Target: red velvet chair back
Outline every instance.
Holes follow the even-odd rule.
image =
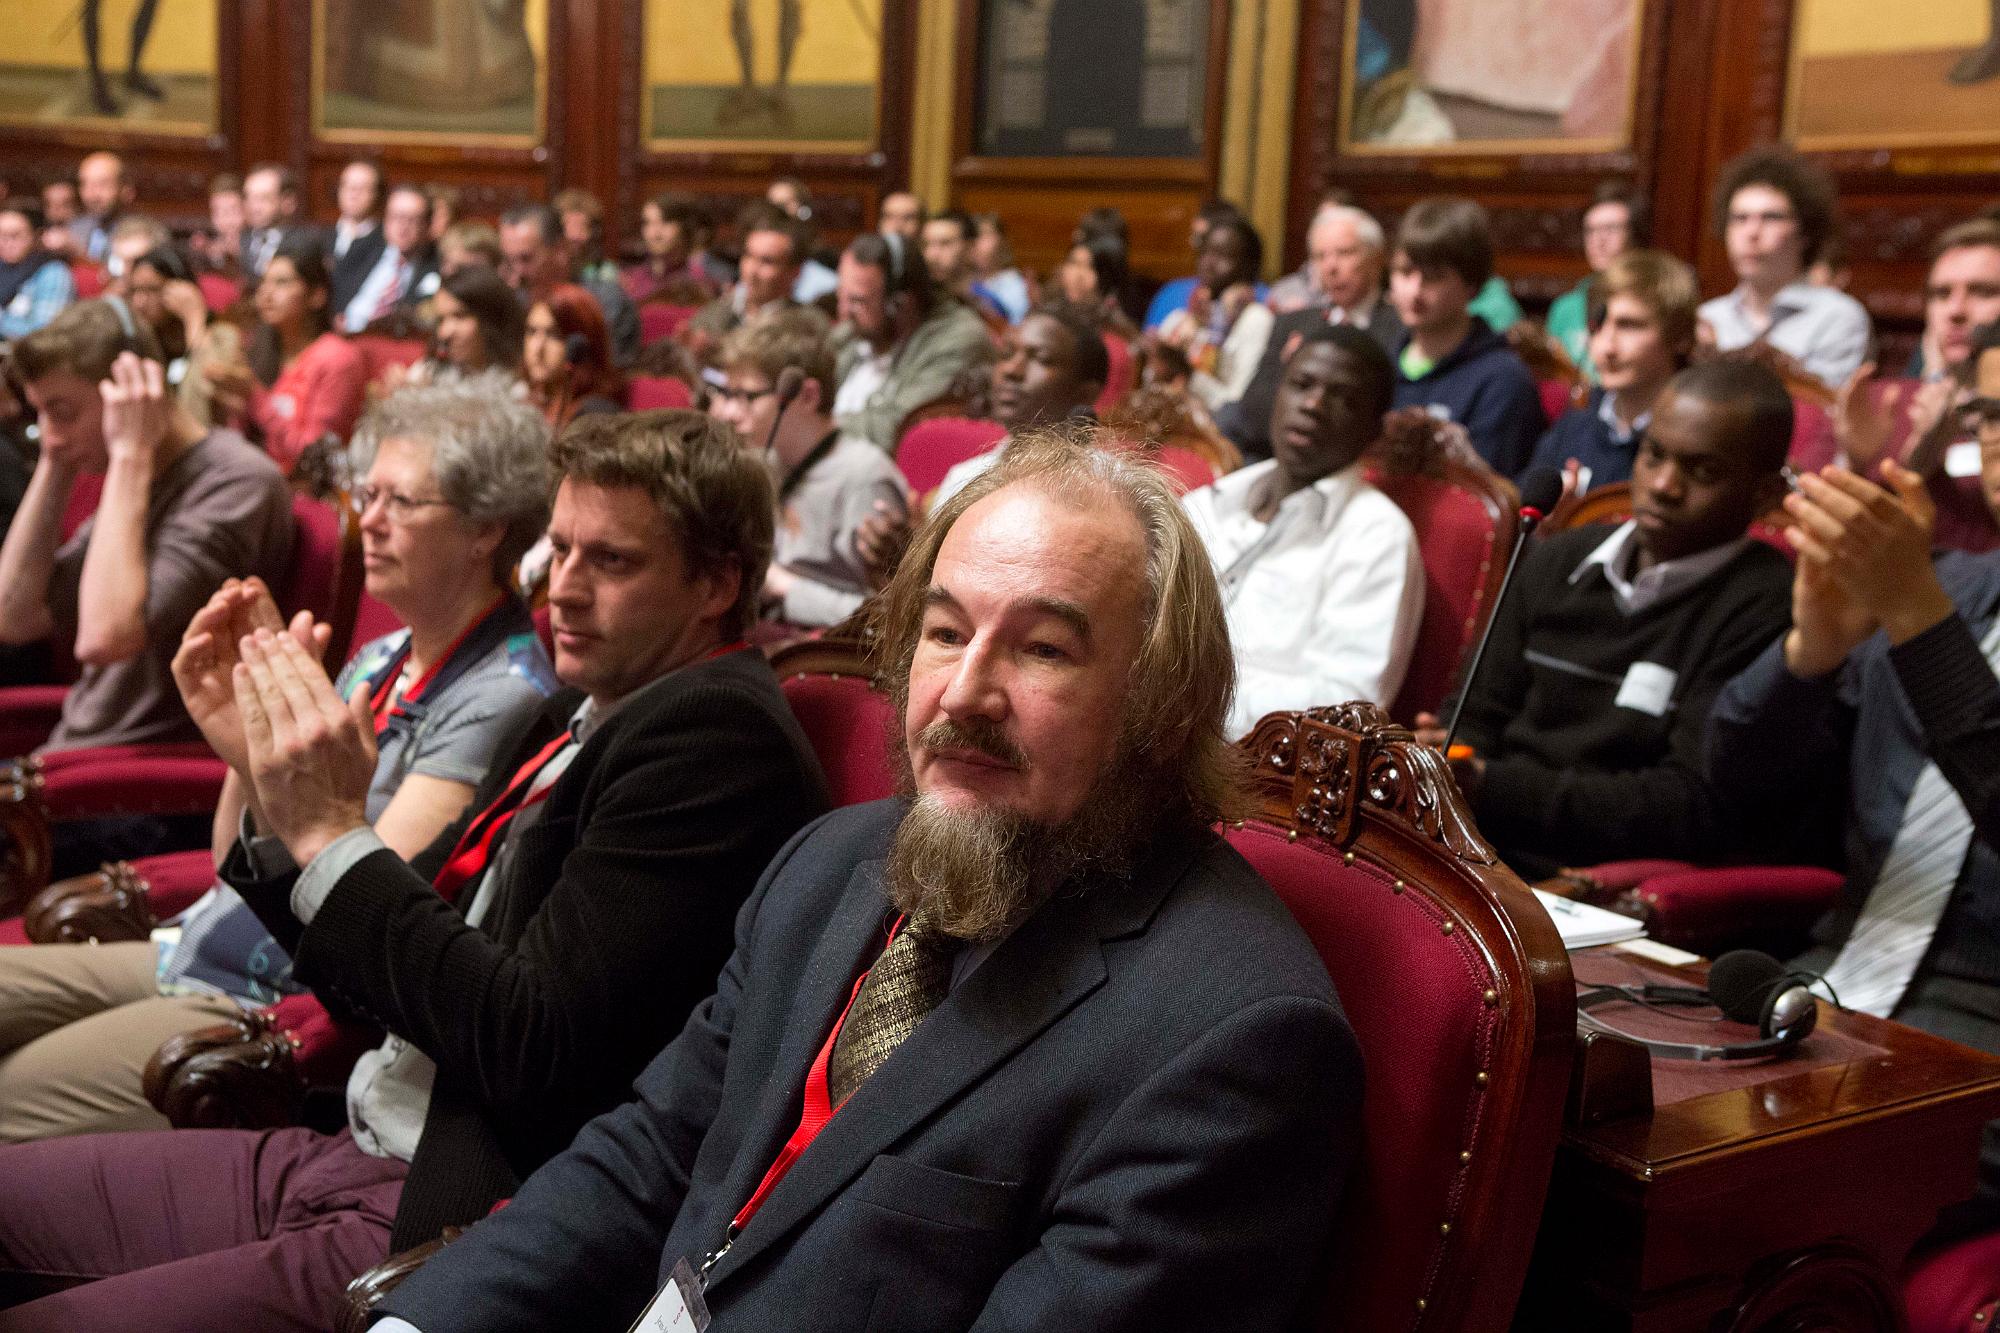
[[[98,265],[88,262],[74,262],[70,267],[77,300],[96,299],[104,293],[104,271]]]
[[[629,411],[641,411],[692,407],[693,403],[692,391],[684,381],[674,376],[634,375],[627,381],[626,402]]]
[[[648,345],[673,337],[689,320],[696,311],[697,307],[659,302],[640,304],[638,311],[643,345]]]
[[[1172,480],[1179,491],[1183,493],[1211,485],[1216,479],[1215,471],[1208,461],[1190,449],[1170,445],[1160,448],[1156,461]]]
[[[1593,524],[1622,523],[1632,516],[1631,484],[1628,480],[1592,488],[1559,523],[1544,526],[1546,532],[1564,531]],[[1772,547],[1795,563],[1796,553],[1782,535],[1788,520],[1782,510],[1774,510],[1751,524],[1747,535]]]
[[[397,613],[364,590],[360,596],[353,623],[353,630],[348,649],[349,654],[363,644],[403,627],[403,623]]]
[[[352,344],[361,354],[369,381],[379,380],[390,365],[410,366],[423,358],[427,343],[421,338],[394,338],[381,334],[371,333],[358,335],[351,339]]]
[[[73,485],[63,514],[61,531],[64,540],[68,540],[95,511],[101,494],[104,478],[102,473],[79,472]]]
[[[961,417],[941,417],[923,421],[910,428],[900,439],[895,460],[914,494],[923,495],[935,490],[953,466],[988,450],[1006,434],[1006,428],[994,421]]]
[[[1416,530],[1425,577],[1425,603],[1408,672],[1390,711],[1395,718],[1410,723],[1418,712],[1435,711],[1456,685],[1462,657],[1477,640],[1490,616],[1517,529],[1518,493],[1509,482],[1480,465],[1454,458],[1446,460],[1444,477],[1371,475],[1371,480],[1401,508]]]
[[[241,297],[241,284],[235,280],[218,273],[201,273],[197,278],[197,284],[202,294],[206,308],[212,314],[221,314],[234,304]]]
[[[1318,1327],[1384,1333],[1407,1330],[1495,1333],[1508,1328],[1527,1265],[1557,1143],[1573,1054],[1574,991],[1566,953],[1546,913],[1478,835],[1440,755],[1418,744],[1371,704],[1267,716],[1243,743],[1254,757],[1260,814],[1226,835],[1285,901],[1322,955],[1361,1046],[1366,1070],[1361,1159],[1344,1195]]]
[[[1136,386],[1136,367],[1129,343],[1120,335],[1106,331],[1102,335],[1109,361],[1109,369],[1105,385],[1095,405],[1096,413],[1101,417],[1113,411]]]
[[[874,686],[863,642],[841,626],[819,638],[799,641],[777,650],[770,659],[785,695],[819,760],[833,804],[838,807],[880,799],[894,794],[894,777],[889,755],[895,713],[888,697]]]

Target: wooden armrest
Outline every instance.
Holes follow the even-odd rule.
[[[245,1012],[235,1019],[171,1037],[155,1052],[144,1073],[143,1088],[148,1101],[177,1128],[272,1128],[293,1125],[305,1086],[296,1066],[296,1045],[290,1034],[277,1030],[266,1012]]]
[[[23,913],[25,931],[31,944],[131,941],[146,940],[157,923],[147,901],[148,885],[129,861],[104,864],[98,872],[57,881],[32,897]]]
[[[52,847],[49,817],[41,798],[43,778],[40,762],[29,756],[0,766],[0,917],[19,915],[29,900],[48,884],[51,869]]]
[[[448,1225],[438,1238],[397,1253],[351,1280],[345,1290],[345,1300],[336,1333],[364,1333],[376,1305],[437,1252],[463,1234],[463,1228]]]

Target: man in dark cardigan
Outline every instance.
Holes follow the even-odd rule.
[[[347,1088],[348,1129],[109,1135],[18,1145],[0,1153],[0,1271],[99,1279],[0,1314],[0,1328],[325,1328],[334,1324],[345,1282],[391,1252],[484,1216],[592,1117],[627,1098],[632,1079],[707,994],[730,951],[732,920],[768,860],[827,803],[822,775],[761,654],[742,645],[771,548],[774,505],[768,474],[727,430],[692,412],[664,412],[582,421],[557,443],[551,593],[556,669],[566,686],[471,803],[472,816],[410,865],[386,849],[359,818],[374,731],[291,636],[260,633],[177,673],[188,703],[221,754],[242,754],[257,808],[224,870],[328,1004],[379,1024],[390,1036],[358,1063]]]

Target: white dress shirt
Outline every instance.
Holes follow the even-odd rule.
[[[1621,610],[1628,615],[1635,615],[1694,586],[1725,566],[1755,539],[1745,536],[1678,559],[1659,562],[1643,570],[1636,570],[1638,552],[1635,521],[1627,520],[1585,558],[1572,573],[1568,582],[1578,584],[1594,569],[1601,569]]]
[[[405,295],[414,276],[414,265],[407,255],[391,246],[385,246],[376,262],[343,312],[343,330],[350,335],[362,333],[373,320],[392,291],[396,300]]]
[[[1237,664],[1237,693],[1226,728],[1233,739],[1246,735],[1266,713],[1364,699],[1387,705],[1402,684],[1421,623],[1425,577],[1413,526],[1395,503],[1363,479],[1358,463],[1287,496],[1268,524],[1251,514],[1251,494],[1278,465],[1271,459],[1234,472],[1184,497],[1183,505],[1204,539],[1221,585]]]

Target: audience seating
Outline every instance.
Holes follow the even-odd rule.
[[[1137,369],[1130,344],[1124,337],[1107,330],[1102,335],[1109,361],[1109,371],[1104,387],[1095,405],[1095,410],[1100,417],[1110,414],[1137,386]]]
[[[1154,459],[1172,480],[1177,490],[1182,493],[1202,488],[1216,481],[1216,471],[1209,461],[1194,450],[1176,445],[1164,445],[1157,452]]]
[[[690,319],[699,307],[650,301],[640,305],[638,311],[640,321],[642,344],[648,344],[672,338]]]
[[[628,379],[626,391],[626,405],[628,410],[639,411],[692,407],[694,400],[692,390],[683,380],[673,376],[634,375]]]
[[[219,315],[228,310],[242,295],[241,283],[219,273],[205,272],[197,276],[197,284],[203,296],[205,305],[211,314]]]
[[[820,761],[832,804],[837,807],[880,799],[895,794],[890,750],[897,718],[889,698],[875,686],[865,643],[854,617],[820,637],[797,641],[775,651],[770,658],[786,698]]]
[[[361,354],[369,382],[379,381],[390,366],[409,366],[424,358],[428,345],[425,339],[418,337],[394,337],[379,333],[370,332],[355,336],[349,341]]]
[[[14,916],[48,884],[50,827],[53,823],[122,814],[193,815],[213,810],[225,772],[221,763],[199,742],[181,745],[97,747],[29,755],[0,770],[0,917]],[[334,629],[329,658],[345,660],[362,581],[358,527],[344,502],[338,511],[320,501],[296,494],[292,501],[296,535],[286,586],[275,591],[286,610],[308,609]]]
[[[1369,468],[1369,479],[1400,507],[1416,531],[1425,578],[1424,608],[1409,669],[1389,712],[1407,724],[1420,712],[1436,712],[1458,680],[1461,659],[1479,637],[1490,618],[1518,526],[1518,493],[1512,484],[1475,459],[1450,455],[1431,464],[1436,475],[1397,472],[1379,465]]]
[[[1905,1272],[1903,1292],[1910,1333],[1979,1333],[1992,1329],[2000,1318],[2000,1233],[1984,1233],[1916,1255]]]
[[[158,855],[104,865],[99,871],[50,884],[29,902],[21,916],[0,921],[0,944],[84,943],[144,940],[157,924],[185,910],[216,880],[212,853],[206,848]]]
[[[91,300],[102,295],[105,287],[104,272],[97,264],[85,261],[71,262],[70,269],[77,300]]]
[[[914,495],[923,496],[936,489],[953,466],[989,450],[1007,433],[1005,427],[994,421],[961,417],[941,417],[924,421],[911,428],[900,439],[896,455],[897,464]]]
[[[1442,759],[1369,703],[1266,717],[1242,744],[1254,761],[1256,815],[1226,831],[1229,840],[1278,891],[1322,954],[1359,1041],[1367,1070],[1362,1153],[1332,1239],[1333,1268],[1314,1327],[1361,1330],[1440,1329],[1495,1333],[1510,1327],[1551,1171],[1573,1059],[1575,1004],[1568,957],[1547,914],[1479,836]]]

